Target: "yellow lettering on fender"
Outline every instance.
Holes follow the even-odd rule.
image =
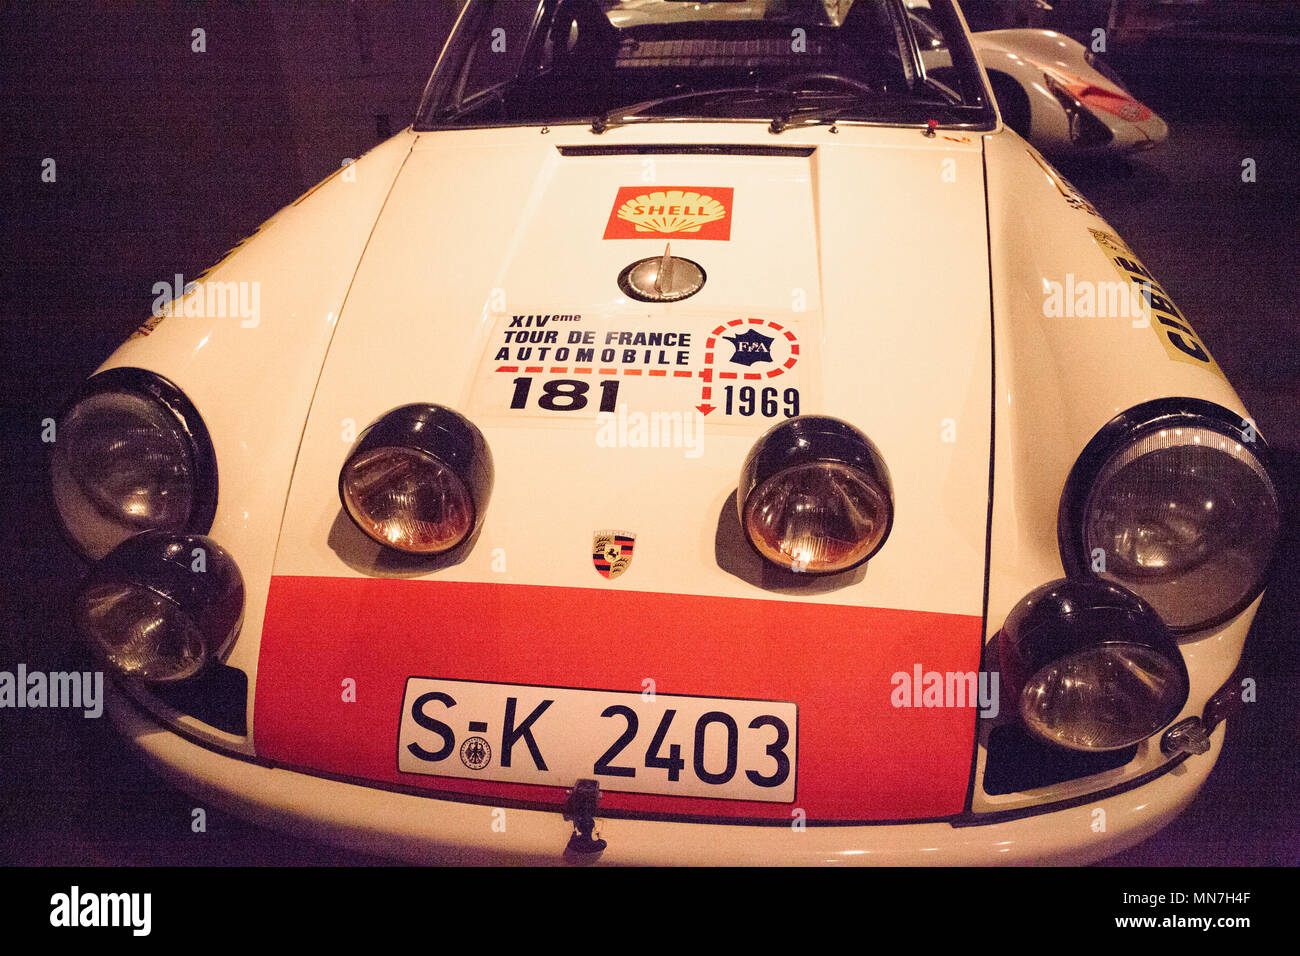
[[[1136,283],[1143,287],[1143,298],[1151,313],[1150,327],[1156,334],[1170,358],[1210,370],[1222,376],[1222,372],[1210,355],[1209,351],[1174,305],[1167,294],[1155,281],[1134,253],[1116,236],[1103,230],[1089,229],[1093,237],[1123,280]]]

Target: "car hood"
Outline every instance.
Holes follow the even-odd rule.
[[[406,678],[415,675],[470,681],[641,691],[648,679],[660,693],[788,701],[799,705],[799,807],[822,819],[916,819],[961,811],[969,776],[975,711],[898,704],[894,676],[979,669],[989,496],[991,388],[988,246],[980,138],[868,127],[816,128],[775,138],[758,124],[650,124],[594,135],[580,127],[443,132],[420,135],[393,186],[354,277],[312,401],[284,514],[261,642],[253,720],[258,754],[289,765],[416,788],[556,805],[573,779],[537,786],[400,773],[392,753]],[[863,569],[826,579],[767,569],[742,538],[734,496],[741,463],[759,434],[793,412],[829,414],[857,425],[877,444],[891,471],[897,516],[888,543]],[[359,431],[391,407],[429,401],[460,410],[483,431],[495,461],[496,481],[482,530],[469,553],[433,565],[396,557],[364,538],[340,510],[337,475]],[[701,292],[679,303],[640,303],[621,292],[618,275],[635,260],[664,254],[666,244],[706,274]],[[790,819],[790,806],[613,792],[609,805],[631,812]],[[635,539],[626,571],[607,577],[593,560],[593,536],[608,529]],[[355,699],[340,704],[340,682],[355,681]]]

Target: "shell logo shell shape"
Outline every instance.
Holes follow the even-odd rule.
[[[730,236],[730,220],[732,189],[728,187],[667,187],[652,189],[641,187],[622,187],[617,193],[604,237],[608,239],[633,238],[670,238],[674,237],[729,240]]]

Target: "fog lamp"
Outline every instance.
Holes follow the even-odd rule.
[[[862,432],[845,422],[825,416],[800,416],[776,425],[759,439],[744,462],[737,494],[740,522],[750,543],[766,560],[787,570],[820,574],[841,572],[861,565],[877,552],[889,534],[893,518],[893,499],[888,470],[879,451]]]
[[[244,585],[238,567],[226,551],[207,536],[150,531],[128,538],[95,565],[73,608],[77,630],[97,654],[122,675],[152,683],[172,683],[196,676],[208,663],[221,660],[238,634],[244,610]]]
[[[1163,729],[1177,716],[1188,699],[1189,683],[1185,662],[1169,628],[1145,601],[1120,586],[1095,578],[1060,579],[1038,588],[1022,599],[1007,618],[998,638],[1003,684],[1027,730],[1044,741],[1077,751],[1107,751],[1134,745]]]
[[[492,487],[494,473],[491,455],[483,436],[473,424],[451,409],[431,404],[411,404],[391,410],[365,429],[341,470],[339,482],[340,497],[347,515],[366,535],[382,545],[406,553],[430,555],[447,552],[469,539],[482,523]]]

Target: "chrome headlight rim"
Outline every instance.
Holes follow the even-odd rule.
[[[55,441],[47,451],[45,465],[45,488],[50,508],[63,538],[83,561],[95,562],[104,558],[90,553],[67,525],[58,504],[53,485],[53,458],[68,415],[81,403],[98,395],[109,393],[127,393],[151,400],[175,420],[186,442],[194,474],[190,512],[184,527],[170,532],[206,535],[211,529],[216,515],[219,493],[217,461],[210,433],[196,407],[179,387],[161,374],[137,367],[123,366],[105,370],[92,375],[60,409],[55,417],[56,426]]]
[[[379,416],[363,430],[339,470],[338,490],[343,512],[357,529],[369,540],[391,552],[415,559],[434,559],[457,551],[475,538],[482,527],[494,482],[494,464],[490,449],[483,434],[468,418],[449,407],[432,403],[411,403],[393,408]],[[401,449],[446,468],[463,487],[472,511],[467,530],[454,544],[437,550],[423,551],[405,548],[374,536],[354,513],[349,501],[347,482],[353,466],[365,456],[385,448]]]
[[[1279,520],[1286,523],[1285,502],[1281,495],[1273,453],[1257,429],[1248,436],[1245,419],[1225,407],[1206,400],[1188,397],[1166,397],[1138,404],[1116,415],[1097,432],[1080,453],[1065,482],[1058,510],[1058,548],[1067,577],[1099,577],[1093,570],[1084,535],[1087,507],[1096,482],[1111,461],[1151,434],[1170,428],[1200,428],[1221,434],[1246,447],[1279,503]],[[1278,552],[1276,545],[1257,580],[1244,596],[1215,615],[1189,626],[1165,621],[1175,635],[1183,636],[1216,627],[1235,618],[1259,598],[1267,586]],[[1122,587],[1124,582],[1112,581]]]
[[[765,484],[793,471],[815,465],[823,464],[856,471],[883,496],[887,507],[884,528],[873,548],[853,563],[842,568],[826,569],[807,568],[797,571],[802,576],[831,576],[844,574],[864,565],[884,547],[891,533],[895,517],[895,500],[889,470],[881,452],[866,434],[848,422],[828,415],[801,415],[779,422],[761,435],[749,452],[742,467],[737,493],[737,511],[742,533],[749,546],[766,564],[793,573],[793,568],[785,567],[765,555],[753,538],[746,515],[748,501]]]

